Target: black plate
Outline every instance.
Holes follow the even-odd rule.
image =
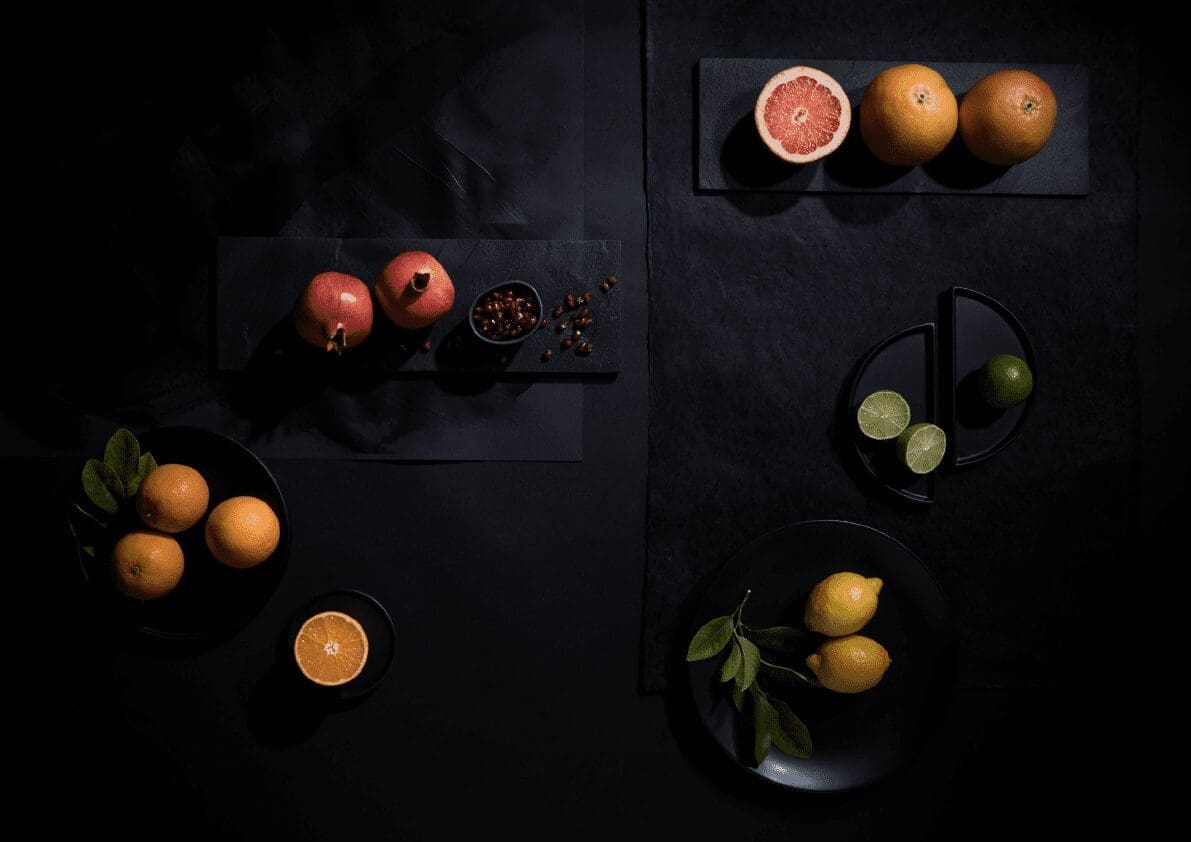
[[[923,421],[937,423],[937,378],[936,327],[934,323],[927,323],[905,329],[881,342],[862,360],[856,371],[849,392],[848,409],[849,417],[843,421],[852,432],[855,448],[861,463],[880,485],[899,498],[917,503],[933,503],[935,499],[935,471],[923,476],[908,471],[897,459],[895,441],[874,441],[864,436],[857,425],[856,414],[863,399],[877,390],[892,390],[902,394],[911,408],[911,424]]]
[[[1031,343],[1025,329],[1009,309],[993,298],[975,290],[955,286],[944,297],[945,322],[950,334],[945,341],[948,352],[948,370],[944,383],[945,393],[944,404],[948,413],[948,458],[951,464],[961,467],[977,464],[997,454],[1015,439],[1024,423],[1034,399],[1033,394],[1022,404],[1004,411],[989,409],[979,397],[978,380],[981,368],[990,357],[999,354],[1012,354],[1025,360],[1034,376],[1035,394],[1038,387],[1038,368]]]
[[[182,546],[185,562],[183,577],[175,590],[163,598],[142,603],[122,596],[112,585],[109,569],[110,547],[98,547],[94,559],[79,552],[81,571],[100,599],[110,602],[114,619],[147,635],[165,640],[194,641],[217,639],[237,631],[261,610],[278,586],[289,556],[290,532],[288,514],[279,485],[264,464],[246,447],[225,436],[204,429],[188,427],[168,427],[151,430],[137,436],[144,451],[151,452],[159,464],[182,463],[197,469],[207,482],[210,492],[210,508],[233,496],[246,495],[258,497],[270,505],[281,521],[281,541],[271,557],[261,564],[246,570],[233,570],[214,560],[206,546],[204,535],[205,520],[176,537]]]
[[[889,652],[893,662],[881,684],[866,693],[843,695],[816,688],[782,688],[779,694],[807,724],[815,747],[811,760],[792,759],[774,748],[758,768],[751,765],[751,730],[740,719],[717,677],[719,658],[689,665],[689,684],[697,714],[716,743],[736,762],[760,778],[790,789],[824,792],[847,790],[870,784],[908,761],[934,731],[951,696],[955,667],[951,624],[945,597],[927,567],[907,547],[872,527],[841,521],[809,521],[778,529],[745,546],[718,573],[699,602],[690,634],[710,618],[731,613],[747,589],[753,591],[744,611],[745,622],[754,627],[800,625],[806,596],[817,582],[834,572],[851,571],[884,579],[876,617],[860,632],[879,641]]]
[[[312,615],[326,611],[339,611],[356,619],[363,628],[368,639],[369,649],[364,668],[355,679],[337,687],[322,687],[300,677],[315,692],[325,698],[340,701],[347,701],[359,698],[372,691],[385,676],[394,657],[396,642],[396,630],[390,615],[381,603],[369,594],[353,589],[343,589],[324,594],[313,599],[294,612],[288,624],[282,642],[283,655],[294,665],[294,671],[300,675],[293,657],[293,644],[301,625]]]

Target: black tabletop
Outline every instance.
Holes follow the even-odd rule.
[[[34,501],[61,499],[108,418],[141,429],[222,401],[210,351],[214,247],[218,236],[451,237],[621,241],[620,373],[582,386],[579,461],[435,461],[334,458],[265,458],[289,505],[291,551],[285,578],[262,612],[233,637],[212,645],[169,648],[103,634],[51,505],[31,505],[26,522],[54,537],[48,576],[25,601],[48,629],[50,676],[29,705],[39,710],[36,813],[47,827],[80,823],[127,837],[483,839],[507,832],[531,839],[760,839],[961,838],[973,825],[1015,828],[1024,812],[1043,807],[1056,823],[1078,805],[1053,799],[1055,780],[1073,781],[1085,801],[1106,792],[1104,746],[1120,738],[1061,727],[1077,708],[1107,715],[1109,705],[1071,675],[1021,688],[968,687],[955,695],[936,736],[908,768],[861,792],[816,799],[763,788],[725,764],[677,695],[641,693],[642,584],[646,557],[648,374],[645,153],[641,8],[630,0],[578,3],[330,4],[313,11],[214,4],[146,41],[132,12],[92,11],[63,25],[42,97],[57,104],[41,126],[42,195],[27,206],[46,240],[47,278],[34,326],[58,342],[14,371],[3,409],[5,465]],[[1161,527],[1181,507],[1187,457],[1170,449],[1187,406],[1186,376],[1169,377],[1170,339],[1186,326],[1185,259],[1174,245],[1186,219],[1186,117],[1159,106],[1182,91],[1181,77],[1157,72],[1143,50],[1143,77],[1162,81],[1142,97],[1139,159],[1142,437],[1153,479],[1139,495],[1141,526]],[[384,603],[397,627],[394,663],[375,693],[355,704],[310,716],[276,690],[277,643],[294,611],[320,592],[359,587]],[[739,9],[738,25],[807,33],[873,11],[836,9],[832,24],[782,4],[759,2]],[[1071,598],[1077,615],[1091,617],[1112,585],[1100,569]],[[996,42],[1010,24],[985,4],[963,18]],[[491,185],[449,146],[472,141],[484,165],[501,161]],[[962,60],[922,35],[933,56]],[[746,197],[727,207],[744,214],[753,206]],[[1164,221],[1145,229],[1147,207]],[[446,184],[440,162],[464,184]],[[1060,48],[1035,60],[1062,61]]]

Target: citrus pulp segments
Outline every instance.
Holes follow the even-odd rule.
[[[775,155],[791,163],[804,164],[819,160],[837,149],[842,143],[851,125],[851,106],[844,88],[831,76],[817,69],[805,66],[794,66],[775,74],[760,91],[754,110],[755,125],[762,140]]]

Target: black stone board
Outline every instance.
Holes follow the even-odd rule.
[[[698,67],[698,162],[697,185],[702,190],[824,192],[963,193],[1037,195],[1085,195],[1089,188],[1088,67],[1076,65],[1022,63],[942,62],[923,60],[873,61],[822,59],[703,58]],[[975,82],[997,69],[1020,68],[1034,72],[1050,84],[1059,103],[1059,117],[1049,143],[1035,157],[1009,168],[991,166],[972,157],[958,135],[939,157],[919,167],[892,167],[874,158],[862,141],[855,115],[866,86],[884,68],[912,61],[937,69],[959,99]],[[835,77],[847,92],[853,108],[853,123],[841,148],[820,161],[800,166],[778,160],[757,136],[753,113],[757,95],[774,74],[795,64],[815,67]]]
[[[620,243],[610,241],[368,239],[272,238],[230,237],[219,239],[216,294],[216,361],[220,370],[241,370],[264,364],[314,370],[326,369],[373,372],[492,372],[551,376],[611,374],[619,369],[620,291],[616,286],[602,293],[601,283],[620,272]],[[450,275],[457,291],[454,306],[444,318],[424,331],[399,331],[376,305],[373,332],[362,345],[338,358],[308,346],[297,335],[291,320],[292,307],[311,276],[330,269],[356,275],[371,286],[381,268],[397,253],[424,250],[436,256]],[[487,289],[509,279],[530,283],[539,291],[549,324],[517,346],[495,348],[478,342],[467,324],[470,302]],[[568,292],[576,295],[591,291],[593,300],[585,306],[595,323],[582,333],[595,349],[584,356],[560,343],[571,334],[557,332],[552,312]],[[421,349],[425,339],[432,343],[429,353]]]

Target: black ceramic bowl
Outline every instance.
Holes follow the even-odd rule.
[[[498,347],[505,347],[517,345],[536,332],[543,316],[542,302],[539,294],[533,286],[525,282],[514,280],[495,285],[481,292],[472,302],[467,311],[467,319],[473,333],[483,344]],[[515,296],[525,295],[532,303],[537,317],[534,325],[517,336],[504,339],[493,339],[482,331],[474,316],[475,311],[481,307],[486,297],[495,291],[513,290]]]
[[[290,538],[289,517],[281,489],[265,465],[243,445],[214,431],[191,427],[165,427],[146,431],[139,436],[140,446],[161,464],[175,462],[192,466],[202,474],[210,489],[210,509],[231,496],[248,495],[263,499],[277,515],[281,526],[280,543],[270,558],[255,567],[238,571],[218,563],[206,547],[203,522],[174,537],[182,544],[185,561],[183,578],[175,590],[161,598],[141,603],[120,595],[112,585],[110,573],[110,542],[96,548],[94,557],[78,552],[81,571],[96,599],[108,605],[109,615],[116,624],[160,640],[200,642],[228,638],[257,615],[277,589],[288,561]],[[128,529],[141,526],[134,516],[126,513]]]

